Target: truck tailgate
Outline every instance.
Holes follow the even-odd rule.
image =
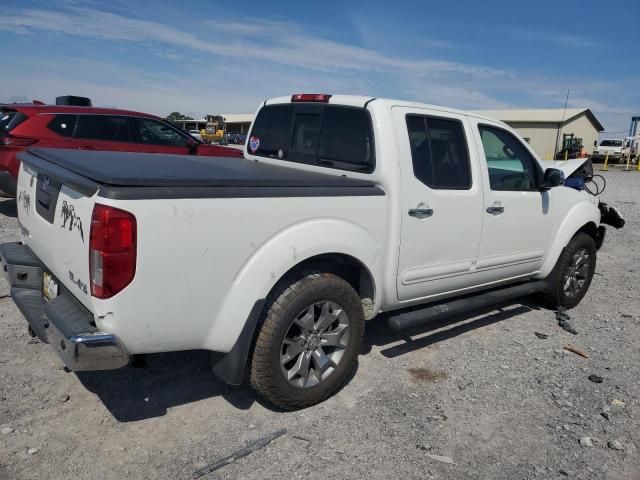
[[[55,283],[61,283],[87,308],[93,312],[89,279],[89,235],[95,195],[87,196],[63,181],[39,169],[34,165],[24,161],[24,156],[18,177],[17,194],[18,216],[23,242],[30,247],[43,263],[51,276],[45,275],[44,284],[51,278],[49,285],[55,288]]]

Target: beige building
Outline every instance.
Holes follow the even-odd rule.
[[[228,133],[234,133],[247,134],[252,121],[255,115],[250,113],[248,114],[221,114],[225,119],[226,128]],[[175,120],[171,122],[186,131],[192,130],[201,130],[205,129],[208,120],[204,119],[180,120]]]
[[[542,159],[551,159],[556,152],[562,148],[563,134],[573,134],[578,138],[582,138],[584,147],[588,153],[592,151],[594,143],[598,140],[598,134],[605,129],[589,108],[573,108],[561,109],[520,109],[498,110],[486,110],[476,111],[477,113],[503,121],[519,132],[521,136],[526,139]]]

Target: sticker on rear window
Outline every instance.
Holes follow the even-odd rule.
[[[255,153],[258,149],[260,145],[260,138],[255,136],[251,136],[249,140],[249,149],[251,153]]]

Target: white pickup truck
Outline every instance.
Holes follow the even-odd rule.
[[[610,163],[618,163],[623,160],[625,147],[625,142],[621,139],[602,139],[592,153],[591,158],[594,161],[605,161],[606,157]]]
[[[245,159],[34,149],[22,154],[17,196],[22,242],[1,245],[0,255],[14,300],[28,321],[31,333],[50,343],[70,370],[114,369],[125,366],[133,355],[193,349],[214,351],[213,371],[228,383],[239,384],[246,378],[262,396],[283,409],[301,408],[321,401],[338,389],[356,363],[366,321],[385,311],[391,329],[414,327],[440,316],[498,303],[540,291],[552,306],[572,307],[580,302],[590,285],[605,230],[600,222],[618,223],[619,217],[581,187],[590,172],[577,161],[561,162],[565,170],[547,169],[517,133],[500,121],[446,108],[379,98],[302,94],[265,101],[260,107],[245,147]],[[574,180],[573,188],[565,186],[565,172]]]

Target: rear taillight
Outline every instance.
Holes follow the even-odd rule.
[[[90,233],[90,249],[89,258],[90,268],[91,290],[93,296],[102,299],[110,298],[125,288],[134,279],[136,264],[136,229],[136,219],[131,213],[115,208],[96,203],[93,210]]]
[[[39,140],[28,138],[18,137],[9,134],[9,135],[5,136],[0,140],[1,144],[7,146],[20,147],[24,147],[29,146],[35,144]]]
[[[332,95],[326,94],[294,94],[291,99],[291,102],[321,102],[328,103]]]

